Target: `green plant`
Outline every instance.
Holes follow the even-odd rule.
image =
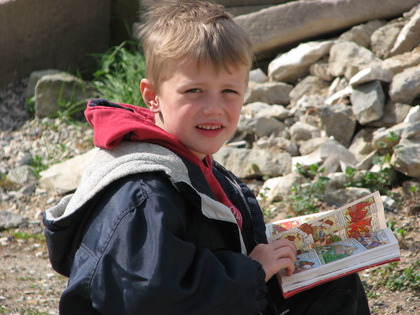
[[[137,42],[126,41],[118,46],[113,47],[104,54],[99,55],[95,55],[99,60],[99,69],[93,75],[93,84],[100,94],[100,97],[113,101],[119,101],[145,107],[140,91],[139,84],[141,79],[145,77],[145,61],[144,56],[138,51]]]
[[[391,221],[388,223],[387,224],[389,227],[394,233],[394,234],[399,235],[403,238],[405,238],[407,236],[408,232],[404,227],[399,227],[396,221]]]
[[[5,174],[0,173],[0,189],[2,189],[6,191],[12,191],[18,188],[18,185],[15,183],[9,180]]]
[[[386,136],[385,141],[382,141],[378,143],[380,147],[387,149],[391,149],[397,145],[400,139],[400,137],[393,131],[391,131],[387,137]]]
[[[28,309],[21,309],[20,312],[20,314],[25,315],[48,315],[51,313],[45,312],[41,312],[36,310]]]
[[[40,155],[36,154],[35,157],[32,158],[31,163],[32,168],[38,178],[40,178],[40,174],[43,170],[47,169],[47,165],[44,164],[43,159]]]
[[[299,164],[296,165],[298,173],[302,175],[307,178],[307,179],[303,185],[293,184],[291,190],[291,197],[290,195],[291,206],[293,210],[297,215],[301,215],[318,212],[318,204],[323,200],[323,196],[325,191],[325,184],[329,181],[328,177],[321,176],[325,170],[324,168],[320,168],[318,164],[313,164],[306,168]]]
[[[389,164],[391,157],[388,153],[384,156],[379,156],[373,159],[373,164],[380,166],[378,171],[368,171],[359,173],[352,167],[348,166],[345,171],[346,178],[346,182],[345,186],[350,187],[357,187],[366,188],[372,191],[378,191],[382,194],[386,194],[388,190],[392,187],[393,181],[395,177],[395,172]]]
[[[416,194],[420,189],[420,187],[418,185],[414,185],[409,187],[411,188],[409,189],[411,193]]]
[[[35,96],[32,97],[28,98],[27,97],[26,103],[28,112],[31,116],[32,117],[36,116],[35,115]]]
[[[78,80],[72,80],[71,83],[63,81],[60,88],[57,103],[58,107],[56,113],[49,116],[52,118],[59,118],[62,120],[72,124],[76,124],[81,121],[81,119],[83,116],[83,112],[89,99],[91,96],[87,97],[91,92],[87,92],[88,88],[89,88],[87,83],[86,85],[81,76],[78,72]],[[69,89],[69,84],[71,84],[71,89]],[[83,95],[82,99],[80,95]]]
[[[412,263],[409,267],[405,268],[398,268],[398,262],[390,263],[384,266],[379,268],[374,271],[374,275],[378,275],[377,280],[375,286],[383,286],[392,291],[396,291],[411,290],[418,293],[420,292],[420,260]]]
[[[18,231],[13,232],[12,236],[18,239],[27,240],[33,239],[39,241],[45,241],[45,237],[42,233],[32,234],[20,231],[16,230]]]

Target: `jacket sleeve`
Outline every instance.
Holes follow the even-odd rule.
[[[96,311],[103,314],[258,314],[265,306],[266,286],[264,280],[265,275],[260,264],[239,253],[224,249],[210,250],[185,240],[188,221],[186,209],[189,205],[172,186],[155,181],[153,189],[145,184],[139,191],[137,182],[126,183],[102,204],[101,211],[94,215],[81,246],[76,255],[68,287],[61,300],[61,314],[74,314],[71,308],[81,300],[90,301]],[[133,202],[121,201],[121,196],[129,200],[137,200]],[[103,237],[105,231],[109,231],[107,236]]]

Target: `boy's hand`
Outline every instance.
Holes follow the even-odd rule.
[[[293,243],[288,240],[284,239],[280,239],[271,244],[258,244],[249,255],[250,258],[261,263],[266,275],[265,281],[267,282],[271,277],[282,269],[286,269],[286,274],[291,275],[294,270],[294,263],[296,260],[296,249]]]

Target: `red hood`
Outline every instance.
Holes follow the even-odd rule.
[[[87,120],[94,129],[94,144],[96,147],[109,149],[115,148],[122,140],[147,142],[160,145],[168,149],[199,166],[218,200],[233,210],[234,214],[237,219],[240,227],[242,222],[239,211],[235,208],[229,200],[212,172],[212,160],[210,156],[206,156],[205,163],[196,156],[175,137],[156,125],[154,119],[154,114],[148,109],[128,104],[114,103],[100,99],[89,100],[85,114]]]

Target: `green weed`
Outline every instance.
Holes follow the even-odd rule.
[[[395,176],[395,172],[393,168],[389,164],[391,157],[388,153],[387,155],[383,156],[376,157],[373,162],[374,164],[379,166],[379,171],[375,172],[369,171],[359,173],[352,167],[347,167],[345,171],[346,178],[346,182],[345,186],[350,187],[355,187],[366,188],[372,191],[378,191],[382,194],[386,194],[392,186]]]
[[[101,97],[111,101],[128,103],[140,106],[145,107],[140,91],[139,86],[140,80],[145,77],[145,58],[138,50],[137,43],[126,41],[118,46],[113,47],[104,54],[99,55],[95,55],[99,60],[99,69],[93,75],[93,84],[100,94]]]
[[[319,203],[323,200],[325,189],[325,185],[330,179],[327,177],[322,176],[322,174],[325,170],[324,168],[320,168],[318,164],[313,164],[306,168],[299,164],[297,164],[297,172],[307,178],[306,182],[302,185],[294,184],[291,189],[291,197],[290,195],[291,206],[293,210],[297,215],[301,215],[318,212],[318,207]]]
[[[18,189],[19,185],[9,180],[5,174],[0,173],[0,189],[4,190],[5,191],[12,191]]]
[[[32,239],[43,242],[45,241],[45,236],[41,233],[33,234],[17,230],[12,233],[12,235],[13,237],[19,239],[28,240]]]
[[[395,221],[391,221],[388,223],[387,224],[389,227],[394,233],[395,234],[400,236],[403,238],[407,237],[408,231],[405,227],[401,226],[403,227],[398,226],[398,223]]]
[[[40,175],[40,174],[43,170],[47,169],[47,165],[44,164],[43,158],[39,155],[38,154],[34,156],[36,157],[32,157],[31,164],[31,166],[37,177],[38,178],[42,177]]]
[[[410,290],[419,293],[420,291],[420,261],[416,261],[408,267],[403,269],[398,267],[398,262],[390,263],[384,266],[377,269],[373,272],[377,281],[375,287],[383,286],[384,287],[391,291],[397,291]]]

